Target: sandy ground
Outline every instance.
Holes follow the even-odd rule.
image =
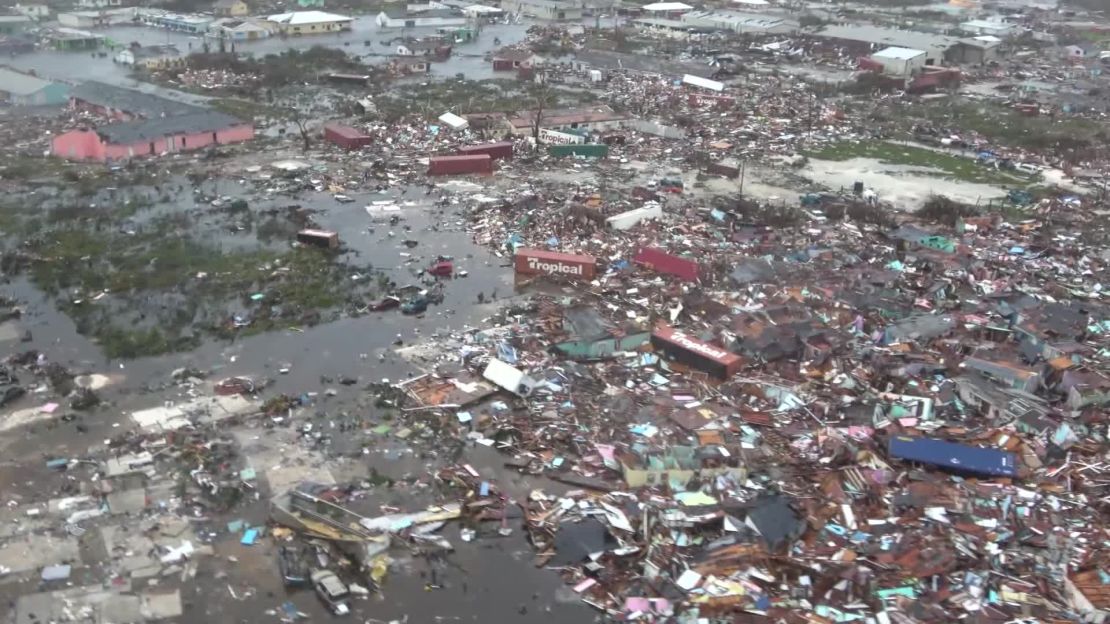
[[[938,177],[936,170],[925,167],[885,164],[875,159],[856,158],[843,161],[829,161],[813,159],[799,172],[804,176],[835,191],[840,190],[849,191],[857,180],[876,192],[880,201],[887,202],[902,210],[917,210],[931,195],[939,194],[964,203],[977,204],[1006,195],[1006,189],[1000,186],[951,180]]]

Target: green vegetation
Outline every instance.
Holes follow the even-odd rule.
[[[192,348],[199,344],[199,333],[205,331],[224,337],[261,332],[297,324],[313,324],[319,321],[321,312],[342,306],[351,295],[364,296],[375,280],[362,280],[358,289],[351,287],[347,269],[321,250],[301,248],[278,252],[262,250],[227,253],[210,245],[181,237],[173,219],[165,219],[150,231],[133,235],[97,232],[79,228],[58,229],[30,243],[33,260],[29,275],[43,291],[59,295],[59,307],[73,318],[80,332],[95,338],[108,357],[133,358]],[[225,309],[230,302],[234,308],[248,311],[240,323],[234,323]]]
[[[235,98],[219,98],[208,101],[211,107],[221,112],[246,120],[280,117],[282,113],[279,109],[259,102]]]
[[[60,159],[51,157],[45,157],[40,154],[34,156],[10,154],[0,158],[0,179],[7,180],[27,181],[38,180],[52,180],[66,173],[76,173],[89,167],[82,165],[68,163]]]
[[[0,237],[22,235],[33,230],[28,226],[38,224],[38,219],[33,219],[35,213],[31,206],[21,203],[6,202],[0,204]]]
[[[1027,177],[1017,173],[999,170],[980,165],[973,159],[924,148],[900,145],[883,141],[843,141],[817,149],[803,152],[808,157],[824,160],[841,161],[857,158],[867,158],[876,159],[886,164],[925,167],[936,170],[938,176],[970,182],[1012,186],[1017,185],[1026,186],[1032,181]]]
[[[171,340],[157,328],[132,330],[108,326],[101,329],[95,337],[107,356],[113,358],[131,359],[151,355],[161,354],[195,346],[191,340],[185,339]]]
[[[1110,126],[1102,122],[1070,116],[1026,116],[1013,109],[993,104],[979,103],[949,102],[929,105],[915,108],[913,115],[907,115],[903,118],[910,124],[925,118],[932,124],[975,132],[1003,146],[1024,148],[1036,150],[1055,150],[1073,160],[1083,160],[1094,157],[1106,151],[1110,141]]]
[[[803,28],[817,28],[825,25],[829,22],[816,14],[808,13],[799,16],[799,25]]]

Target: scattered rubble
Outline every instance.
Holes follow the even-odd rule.
[[[538,25],[521,16],[544,8],[523,3],[508,15],[491,10],[435,33],[351,41],[350,23],[323,46],[281,42],[275,54],[245,55],[222,40],[142,74],[144,91],[87,82],[64,111],[4,111],[0,213],[0,446],[5,454],[0,570],[13,621],[296,621],[348,615],[370,623],[453,619],[715,623],[1103,622],[1109,612],[1110,310],[1106,305],[1105,118],[1103,56],[1061,45],[1062,59],[1043,58],[1052,37],[1094,33],[1033,7],[987,22],[923,14],[937,33],[887,28],[907,16],[876,7],[867,27],[810,7],[797,23],[771,6],[751,15],[668,2],[576,23]],[[141,152],[77,162],[66,141],[185,114],[233,119],[251,135],[142,137]],[[49,27],[43,41],[94,41]],[[1005,47],[965,31],[1007,30]]]

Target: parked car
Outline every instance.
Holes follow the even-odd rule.
[[[427,310],[429,303],[427,297],[422,294],[421,295],[417,295],[403,303],[401,307],[402,313],[407,314],[419,314],[424,312]]]
[[[310,569],[304,552],[300,547],[282,545],[279,550],[278,557],[279,568],[285,585],[295,587],[307,585],[310,579]]]
[[[454,271],[453,263],[448,260],[441,260],[432,265],[428,270],[428,273],[435,276],[444,277],[449,277],[453,275]]]
[[[347,615],[350,611],[347,601],[350,594],[348,587],[338,577],[335,573],[329,570],[317,570],[311,573],[311,580],[316,593],[334,615]]]

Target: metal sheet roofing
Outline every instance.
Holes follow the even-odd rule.
[[[888,47],[874,54],[873,57],[880,58],[903,60],[910,60],[919,56],[926,54],[926,52],[922,50],[898,47]]]
[[[868,43],[880,45],[903,47],[925,50],[946,50],[954,46],[958,38],[922,32],[872,26],[846,25],[829,25],[815,34],[820,37]]]
[[[92,104],[148,118],[192,113],[206,109],[134,90],[122,88],[95,81],[87,81],[72,89],[71,97]]]
[[[109,142],[119,144],[128,144],[157,139],[167,136],[181,134],[194,134],[217,131],[242,123],[239,119],[220,112],[199,109],[199,112],[163,118],[147,119],[101,126],[95,131]]]
[[[52,83],[37,77],[28,75],[4,68],[0,68],[0,91],[14,95],[25,96],[33,94],[46,88]]]

